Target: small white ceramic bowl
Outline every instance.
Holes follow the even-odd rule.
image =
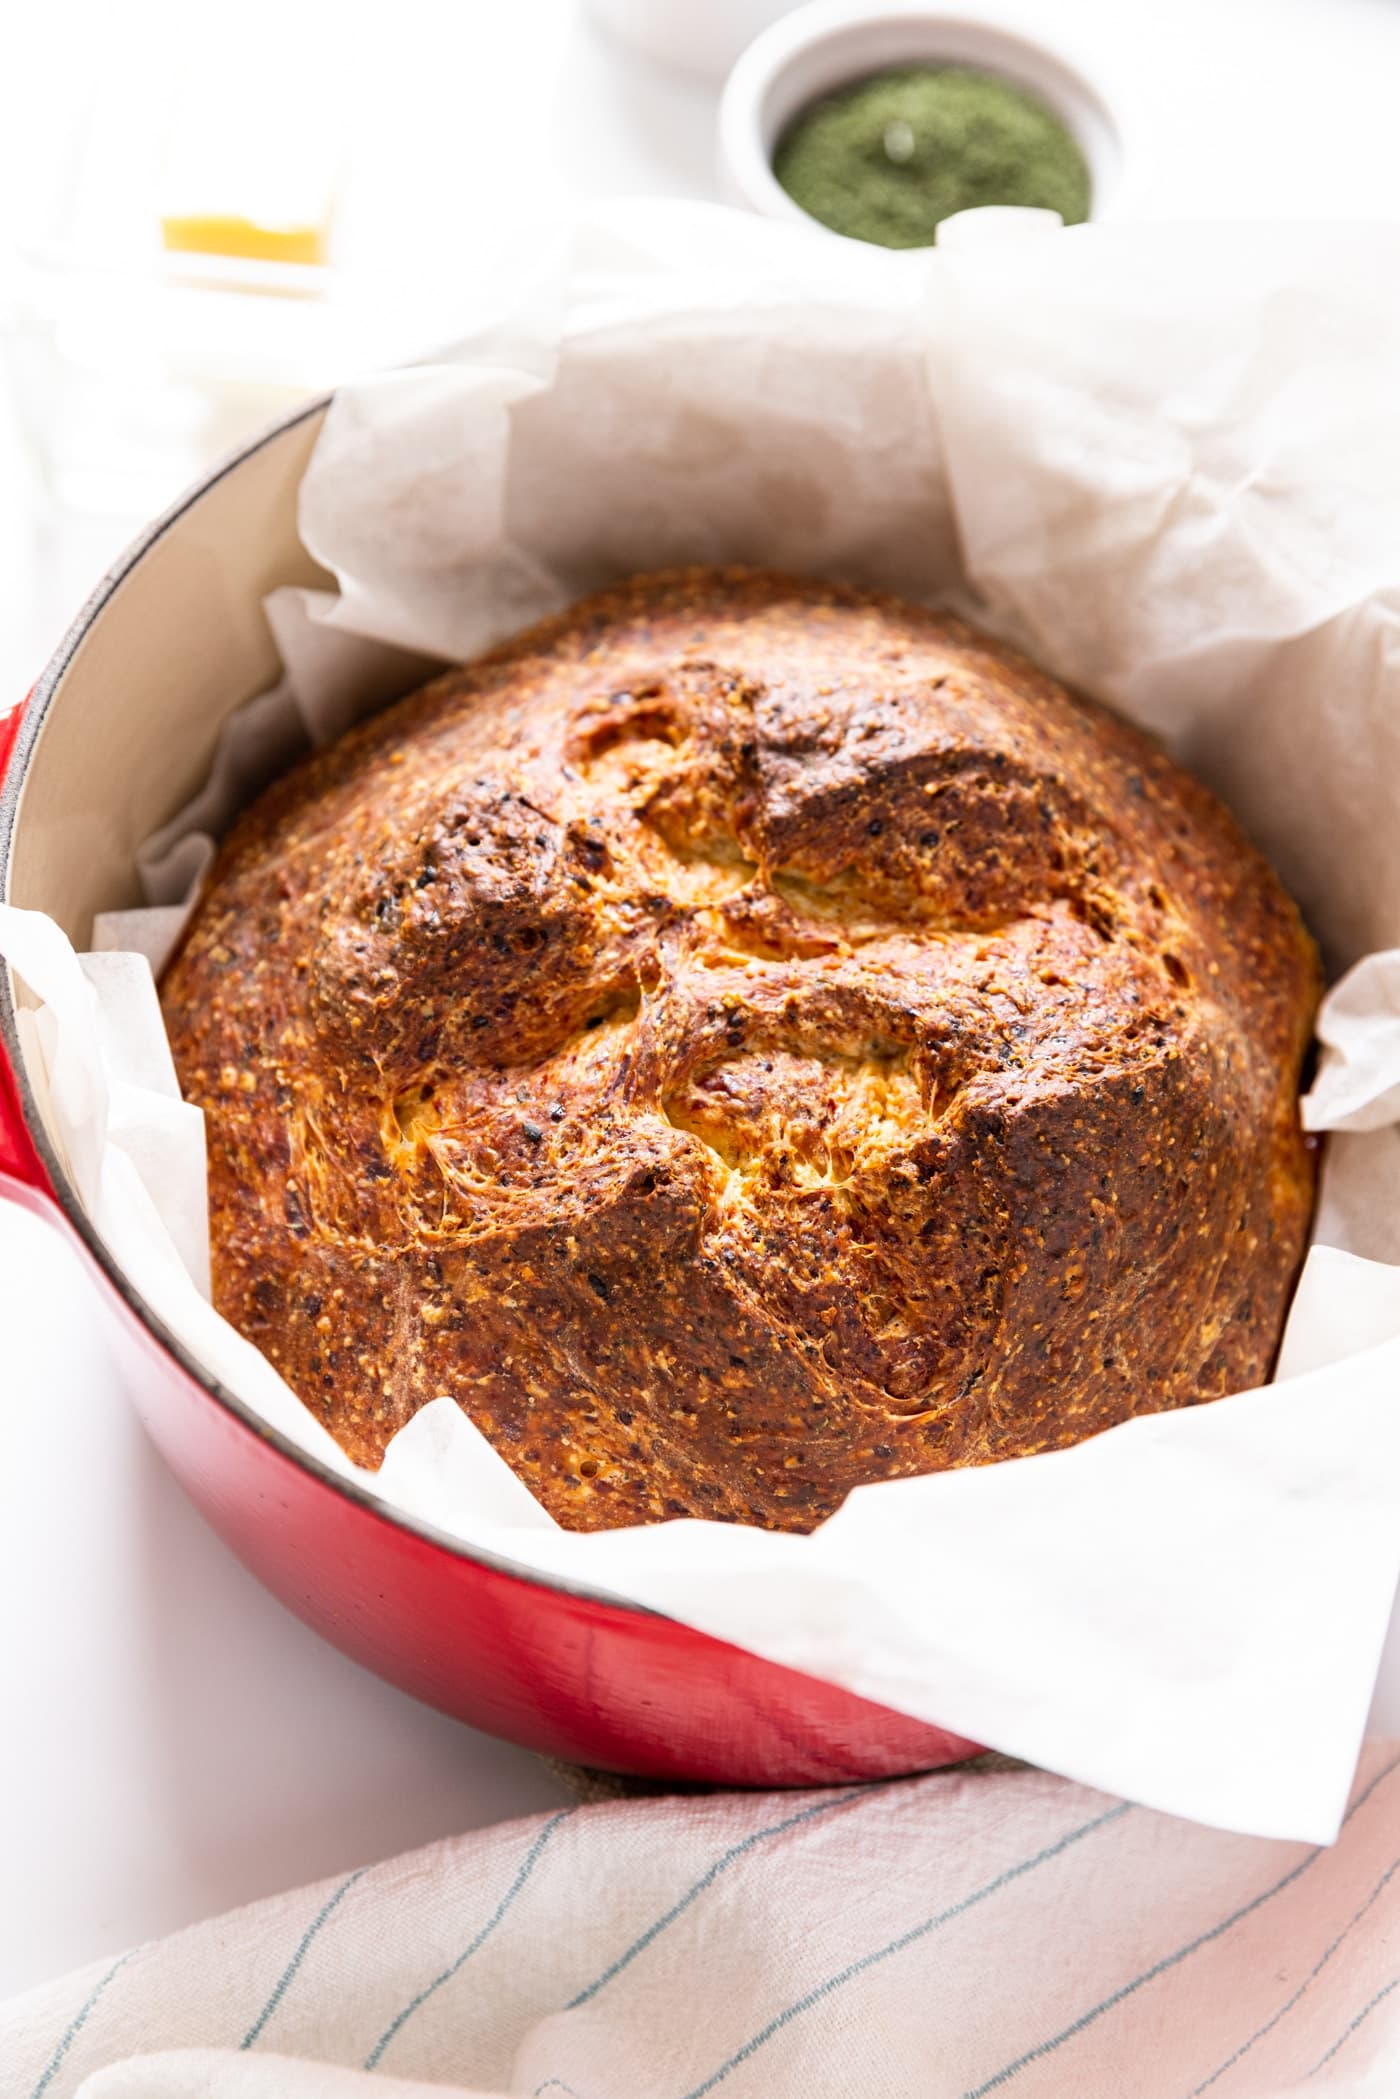
[[[921,63],[963,65],[1004,78],[1036,95],[1072,132],[1085,155],[1091,176],[1091,218],[1098,220],[1117,215],[1123,194],[1124,154],[1120,128],[1103,93],[1078,66],[1051,46],[984,18],[882,0],[814,0],[769,26],[747,47],[728,76],[719,108],[720,175],[734,201],[769,217],[818,225],[782,188],[772,172],[772,154],[786,126],[804,108],[825,94],[888,68]]]

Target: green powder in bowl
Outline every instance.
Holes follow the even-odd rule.
[[[1067,224],[1082,222],[1089,214],[1092,184],[1084,154],[1070,130],[1036,97],[1002,78],[963,68],[917,65],[882,72],[822,98],[801,111],[784,130],[774,154],[773,172],[780,185],[805,212],[839,234],[898,249],[932,244],[939,222],[959,211],[984,205],[1040,207],[1056,211]]]

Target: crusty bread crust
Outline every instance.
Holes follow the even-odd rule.
[[[690,569],[625,582],[411,696],[292,771],[238,822],[162,991],[182,1088],[207,1112],[215,1299],[357,1461],[377,1465],[390,1436],[436,1394],[459,1402],[562,1524],[587,1529],[688,1514],[807,1529],[860,1483],[1060,1447],[1133,1415],[1246,1388],[1267,1374],[1305,1239],[1315,1175],[1295,1103],[1318,990],[1317,959],[1293,904],[1219,803],[1143,737],[964,625],[876,596],[746,571]]]

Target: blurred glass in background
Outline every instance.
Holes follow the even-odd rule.
[[[793,0],[397,0],[387,8],[352,0],[120,0],[0,0],[0,710],[32,682],[85,593],[134,533],[222,454],[311,393],[452,339],[541,234],[596,197],[716,195],[715,116],[720,77],[745,43]],[[1114,83],[1114,111],[1143,177],[1134,209],[1147,217],[1392,218],[1399,207],[1393,105],[1400,50],[1400,0],[1189,0],[1133,9],[1116,0],[950,0],[1082,52],[1096,77]]]
[[[223,453],[310,394],[451,337],[479,302],[504,254],[519,263],[518,232],[586,196],[643,192],[712,194],[713,91],[679,73],[632,74],[577,0],[402,0],[388,11],[309,0],[242,0],[235,9],[146,0],[55,0],[6,29],[0,103],[0,708],[32,681],[78,602],[133,533]]]

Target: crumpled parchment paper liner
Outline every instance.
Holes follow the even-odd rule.
[[[333,405],[302,489],[302,534],[340,593],[276,592],[268,608],[287,671],[282,686],[232,721],[208,788],[142,855],[151,910],[98,921],[95,946],[140,950],[159,968],[222,823],[288,757],[419,678],[622,572],[678,560],[741,559],[848,577],[963,607],[1157,731],[1229,798],[1304,903],[1335,970],[1356,967],[1329,1003],[1309,1127],[1339,1129],[1275,1385],[1202,1408],[1140,1419],[1064,1454],[862,1489],[809,1539],[691,1521],[584,1537],[560,1531],[454,1405],[433,1401],[397,1436],[371,1491],[477,1546],[675,1615],[706,1631],[1089,1783],[1235,1830],[1318,1840],[1336,1832],[1400,1572],[1400,1159],[1400,962],[1400,917],[1399,420],[1400,230],[1051,228],[971,214],[922,266],[696,206],[605,211],[537,252],[450,355],[346,389]],[[79,963],[46,920],[0,910],[0,949],[39,997],[52,1122],[99,1230],[149,1301],[213,1372],[302,1448],[344,1473],[352,1469],[265,1362],[208,1308],[192,1169],[149,974],[99,955]]]

